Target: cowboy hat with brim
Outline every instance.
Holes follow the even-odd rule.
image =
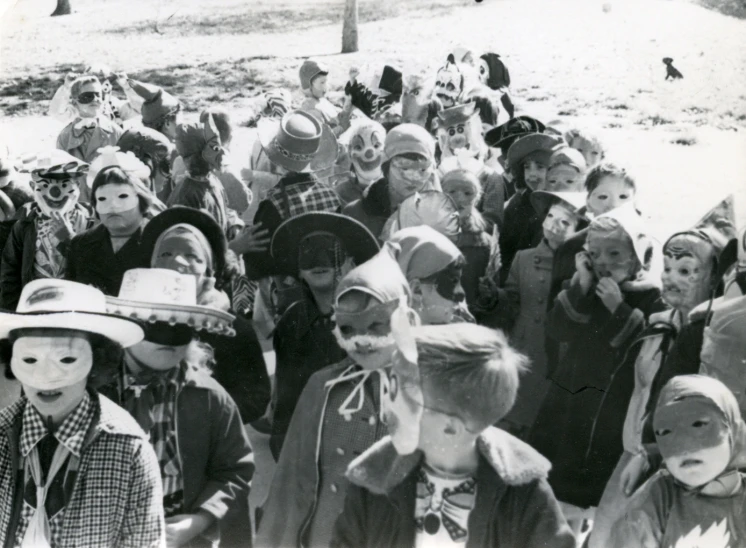
[[[535,152],[541,152],[545,154],[548,162],[554,148],[563,142],[562,138],[557,136],[540,133],[536,133],[521,137],[513,143],[508,151],[506,164],[509,169],[513,169],[522,163],[526,157]]]
[[[197,293],[196,280],[194,276],[166,269],[155,269],[142,268],[129,270],[125,273],[118,297],[106,297],[106,306],[109,313],[145,323],[163,322],[172,325],[186,325],[197,331],[202,331],[229,336],[236,335],[232,325],[235,318],[232,314],[214,307],[196,305]]]
[[[257,127],[259,140],[266,155],[273,164],[278,165],[292,172],[301,173],[322,171],[332,166],[336,160],[338,153],[338,146],[336,138],[328,125],[323,123],[310,112],[299,110],[288,112],[281,120],[265,119],[260,120]]]
[[[227,251],[227,241],[221,228],[212,216],[203,211],[184,206],[172,206],[150,220],[143,230],[140,246],[141,255],[140,266],[150,268],[152,261],[152,256],[155,251],[156,242],[165,231],[178,224],[187,224],[193,226],[203,234],[212,248],[213,260],[212,270],[215,277],[220,278],[225,266],[225,259]]]
[[[532,205],[540,216],[544,216],[555,203],[563,203],[570,206],[577,214],[584,215],[584,209],[586,205],[586,192],[562,192],[540,191],[534,191],[531,195],[530,200]]]
[[[484,136],[484,140],[489,147],[500,148],[510,140],[514,141],[518,138],[533,133],[542,133],[545,129],[545,125],[540,121],[528,116],[519,116],[508,121],[487,131]]]
[[[380,250],[379,245],[375,237],[363,224],[351,218],[341,214],[324,212],[310,212],[288,219],[279,226],[272,238],[270,248],[271,254],[280,269],[286,274],[297,275],[298,271],[298,251],[300,243],[308,236],[320,234],[330,234],[339,240],[347,255],[353,259],[357,266],[373,257]]]
[[[31,328],[76,330],[100,335],[117,343],[124,347],[129,347],[143,340],[143,330],[137,323],[126,318],[117,317],[108,313],[106,305],[106,297],[102,292],[90,286],[71,281],[45,278],[31,281],[23,288],[16,312],[0,312],[0,339],[6,339],[12,331]]]

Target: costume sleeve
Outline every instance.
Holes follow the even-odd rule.
[[[267,498],[262,508],[262,517],[258,525],[256,545],[265,548],[279,548],[296,544],[301,529],[311,510],[311,506],[316,497],[316,479],[313,470],[315,463],[316,447],[319,425],[323,411],[320,401],[324,393],[324,388],[317,373],[310,378],[299,399],[298,405],[305,413],[294,413],[287,431],[287,441],[282,447]]]
[[[565,342],[574,339],[581,330],[588,329],[591,322],[591,309],[594,296],[591,289],[588,295],[583,294],[583,290],[578,282],[569,282],[567,286],[558,296],[554,306],[548,314],[546,331],[549,337],[557,341]]]
[[[513,530],[517,536],[516,542],[510,545],[531,548],[574,548],[576,540],[561,510],[553,492],[546,479],[540,479],[520,488],[526,491],[524,496],[515,498],[520,502],[513,508],[514,524]]]
[[[614,313],[609,315],[602,327],[601,336],[608,339],[611,347],[617,349],[627,346],[643,329],[650,314],[664,310],[665,306],[659,298],[659,292],[651,290],[647,296],[635,308],[626,302],[622,302]],[[603,312],[607,312],[605,306]]]
[[[611,530],[611,539],[613,548],[625,548],[631,546],[643,548],[660,548],[668,515],[672,504],[672,490],[675,489],[660,472],[635,493],[629,501],[625,515],[617,521]]]
[[[18,221],[14,226],[3,250],[2,259],[0,262],[0,307],[7,310],[15,310],[18,303],[23,285],[22,274],[24,247],[24,233],[22,229],[25,224]]]
[[[350,485],[347,490],[343,511],[336,521],[330,545],[331,548],[359,548],[367,545],[366,538],[365,516],[366,496],[367,494],[365,489],[356,485]]]
[[[217,175],[225,191],[227,198],[227,206],[240,214],[247,210],[250,204],[249,191],[245,184],[240,180],[232,170],[226,170]]]
[[[220,521],[230,512],[234,515],[236,511],[248,508],[249,487],[254,471],[254,462],[250,444],[244,429],[238,409],[232,399],[223,392],[211,407],[211,426],[210,453],[206,484],[196,501],[195,506],[207,512]]]
[[[132,466],[132,475],[122,531],[121,540],[116,546],[123,548],[138,548],[145,547],[152,548],[165,546],[165,527],[162,501],[163,497],[159,466],[153,448],[147,443],[141,440],[134,455]]]

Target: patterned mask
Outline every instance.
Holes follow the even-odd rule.
[[[80,193],[80,189],[76,178],[60,175],[59,178],[37,178],[33,181],[34,199],[44,214],[51,217],[53,212],[63,215],[73,210],[78,201]]]
[[[455,106],[462,94],[464,82],[463,76],[452,55],[449,55],[448,59],[445,65],[438,70],[435,88],[435,94],[440,100],[444,108],[449,108]]]
[[[383,177],[381,166],[383,158],[383,149],[386,133],[382,125],[377,122],[372,121],[360,125],[354,130],[350,139],[350,152],[351,160],[358,178],[366,182],[373,182]]]

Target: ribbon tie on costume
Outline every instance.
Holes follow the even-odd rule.
[[[95,118],[85,118],[74,124],[73,129],[73,135],[76,137],[81,137],[87,130],[96,128],[98,125],[98,120]]]
[[[337,384],[359,378],[359,381],[338,409],[338,413],[343,416],[349,421],[352,415],[360,411],[363,407],[365,399],[365,384],[372,374],[377,373],[379,376],[379,417],[383,421],[383,410],[380,404],[386,392],[388,384],[388,377],[385,371],[381,369],[369,370],[363,369],[358,371],[356,364],[349,367],[340,375],[336,378],[326,382],[325,387],[330,388]],[[358,400],[353,404],[354,399]]]
[[[51,548],[51,530],[45,506],[48,490],[55,477],[65,463],[71,452],[61,442],[55,450],[45,483],[43,479],[43,475],[38,452],[38,445],[33,448],[26,461],[27,472],[30,472],[36,487],[36,509],[30,520],[21,544],[21,548]]]

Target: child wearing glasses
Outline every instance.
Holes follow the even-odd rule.
[[[106,146],[115,146],[124,131],[108,117],[104,115],[104,94],[101,82],[93,75],[79,77],[74,81],[70,89],[70,103],[77,110],[77,115],[73,121],[63,128],[57,139],[56,145],[58,149],[65,151],[84,162],[89,163],[97,156],[97,149]],[[83,196],[80,201],[86,201]]]

